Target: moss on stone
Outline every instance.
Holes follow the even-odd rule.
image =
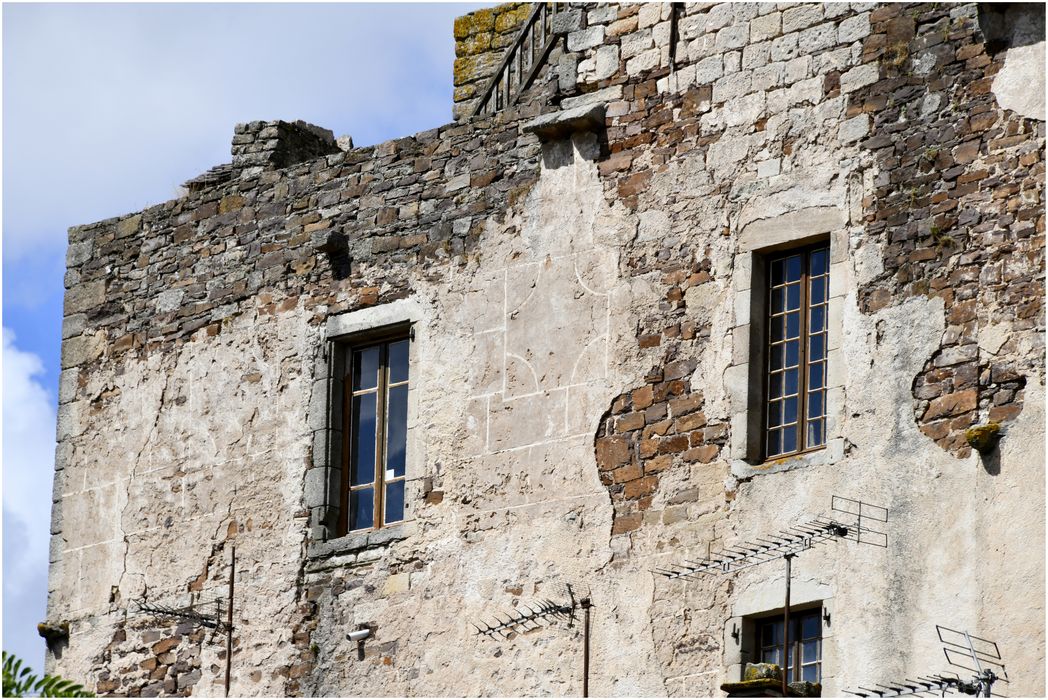
[[[498,13],[495,22],[495,30],[499,33],[515,32],[520,25],[525,21],[533,10],[533,6],[527,3],[511,3],[497,7],[496,9]]]
[[[995,422],[991,422],[984,425],[980,425],[970,428],[965,431],[965,437],[969,445],[980,453],[986,453],[991,451],[996,445],[1000,436],[1000,424]]]

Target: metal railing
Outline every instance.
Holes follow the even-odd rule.
[[[564,3],[538,3],[522,26],[513,43],[508,48],[503,60],[486,85],[474,109],[472,116],[494,113],[516,103],[522,93],[532,82],[544,63],[558,36],[553,30],[553,21],[558,12],[558,6]]]

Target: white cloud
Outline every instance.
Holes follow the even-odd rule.
[[[3,615],[4,648],[24,657],[34,668],[42,669],[43,642],[32,638],[33,626],[44,619],[46,601],[51,492],[55,449],[55,412],[50,395],[36,378],[45,371],[39,356],[16,348],[14,335],[6,326],[3,330],[3,408],[2,431],[3,483]]]

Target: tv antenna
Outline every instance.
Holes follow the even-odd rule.
[[[233,622],[233,610],[236,563],[235,546],[231,546],[231,559],[229,567],[228,591],[226,600],[225,621],[222,620],[222,598],[217,598],[210,602],[215,604],[214,613],[210,614],[202,610],[199,602],[192,602],[187,606],[178,607],[151,602],[143,598],[136,601],[137,612],[191,622],[226,634],[225,697],[229,696],[231,677],[232,642],[234,629]]]
[[[888,509],[846,497],[832,495],[831,500],[831,515],[818,517],[785,528],[772,535],[757,538],[714,552],[708,544],[706,557],[700,561],[688,561],[668,569],[657,569],[652,572],[673,579],[693,579],[702,574],[727,574],[779,559],[786,561],[782,667],[782,693],[786,695],[788,686],[791,561],[798,554],[820,544],[840,539],[886,548],[888,543],[887,533],[873,528],[880,527],[888,521]]]
[[[997,642],[972,635],[967,632],[936,625],[936,629],[945,656],[949,665],[965,670],[973,674],[970,680],[964,680],[955,673],[951,675],[937,674],[885,684],[875,683],[876,689],[859,686],[859,690],[846,690],[842,692],[861,697],[871,697],[888,698],[940,693],[943,697],[948,690],[978,697],[991,697],[993,684],[998,681],[1009,682]]]
[[[576,612],[580,607],[583,611],[583,697],[588,697],[590,646],[590,611],[593,606],[589,595],[577,599],[572,584],[564,584],[564,593],[566,600],[556,601],[549,599],[542,599],[530,605],[522,605],[508,613],[496,614],[494,624],[481,620],[483,626],[472,623],[478,634],[501,640],[510,640],[520,634],[537,629],[557,620],[566,620],[568,628],[573,627],[576,617]]]

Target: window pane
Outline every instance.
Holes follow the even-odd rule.
[[[783,345],[774,345],[770,350],[770,369],[773,370],[781,369],[783,360]]]
[[[799,280],[801,275],[802,265],[802,257],[799,255],[794,255],[786,258],[786,268],[787,280],[792,281]]]
[[[802,680],[812,683],[819,683],[818,674],[818,666],[813,664],[806,666],[802,666]]]
[[[786,315],[786,338],[798,338],[800,333],[800,312],[793,312]]]
[[[825,319],[826,307],[821,305],[813,308],[811,310],[809,329],[809,333],[818,333],[825,330]]]
[[[772,286],[781,285],[785,280],[785,263],[783,259],[772,261],[771,268],[771,272]]]
[[[781,431],[777,429],[768,431],[768,455],[774,455],[782,453],[780,439],[781,441]]]
[[[774,399],[780,397],[782,394],[783,380],[783,376],[781,373],[771,374],[769,381],[769,398]]]
[[[377,385],[380,349],[379,345],[354,351],[352,360],[353,370],[353,381],[352,386],[354,391],[373,388]]]
[[[820,637],[820,616],[817,614],[812,614],[801,617],[801,639],[813,639]],[[809,658],[806,654],[805,661],[814,660],[814,657]]]
[[[386,474],[389,479],[404,476],[405,470],[406,430],[408,393],[408,385],[402,385],[389,390],[387,422]]]
[[[820,418],[820,420],[810,422],[808,426],[807,447],[813,447],[824,444],[825,440],[823,426],[823,422]]]
[[[796,395],[798,392],[798,380],[799,370],[796,368],[790,369],[785,372],[785,389],[784,393],[787,395]]]
[[[811,285],[810,304],[820,304],[825,302],[826,298],[826,289],[828,277],[819,277],[811,279]]]
[[[784,309],[784,304],[785,292],[783,287],[772,289],[771,300],[771,313],[781,313]]]
[[[809,370],[809,381],[808,385],[809,389],[817,389],[823,387],[823,379],[825,363],[823,362],[817,362],[810,365]]]
[[[828,271],[828,262],[829,260],[828,249],[825,248],[811,252],[810,264],[810,275],[817,275],[826,274]]]
[[[386,485],[385,518],[384,522],[389,523],[398,522],[404,520],[404,504],[405,482],[401,480]]]
[[[408,380],[408,365],[409,343],[408,339],[389,344],[389,353],[388,357],[389,371],[389,379],[390,383],[396,383],[403,382]]]
[[[772,647],[761,650],[761,662],[764,663],[778,664],[779,660],[779,653],[780,649]]]
[[[784,336],[785,317],[780,316],[771,319],[771,342],[777,342],[782,340]]]
[[[818,334],[810,337],[810,352],[809,356],[811,360],[818,360],[824,358],[825,338],[825,334]]]
[[[808,401],[808,418],[820,418],[823,414],[823,403],[824,393],[822,390],[809,394]]]
[[[797,436],[795,428],[788,428],[783,431],[783,438],[782,453],[789,453],[797,450],[796,441]]]
[[[795,423],[797,419],[797,398],[795,397],[784,399],[784,423]]]
[[[351,499],[349,525],[350,530],[356,530],[374,527],[373,494],[373,489],[368,488],[350,492],[350,499]]]
[[[786,288],[787,292],[787,309],[792,310],[799,309],[800,305],[800,284],[791,284]]]
[[[799,356],[799,340],[785,342],[785,366],[790,367],[798,366]]]
[[[375,412],[376,408],[376,393],[371,393],[352,397],[352,412],[351,485],[358,485],[372,483],[374,479],[376,436]]]
[[[768,411],[768,423],[769,427],[774,427],[781,424],[782,405],[780,401],[776,401],[769,404]]]

